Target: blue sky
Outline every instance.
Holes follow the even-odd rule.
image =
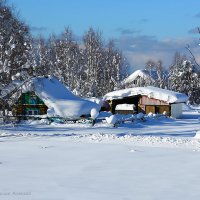
[[[69,26],[77,36],[82,36],[87,29],[91,26],[102,31],[105,40],[112,38],[116,41],[116,45],[121,49],[133,68],[140,68],[144,67],[145,63],[148,59],[163,60],[165,66],[167,67],[170,63],[175,52],[176,51],[181,51],[186,53],[185,47],[188,43],[194,46],[194,52],[198,54],[196,46],[198,41],[198,34],[195,34],[195,28],[200,25],[200,1],[196,0],[116,0],[8,0],[9,4],[13,4],[20,13],[20,16],[31,28],[33,35],[42,34],[46,36],[52,33],[58,34],[63,31],[64,27]]]

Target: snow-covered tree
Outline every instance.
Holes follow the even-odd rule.
[[[30,78],[32,73],[31,52],[32,45],[31,47],[31,38],[28,26],[24,24],[14,12],[12,8],[7,5],[6,1],[0,0],[0,104],[5,115],[5,109],[10,109],[10,105],[14,103],[16,99],[16,95],[15,91],[17,90],[16,84],[15,79],[19,80],[24,81]]]
[[[190,54],[190,58],[194,64],[194,66],[193,66],[195,74],[194,73],[195,78],[194,85],[195,85],[192,90],[192,93],[190,99],[190,103],[195,104],[200,104],[200,65],[197,59],[197,57],[193,52],[193,51],[190,46],[189,43],[186,47],[186,48]],[[197,27],[198,34],[200,35],[200,27]],[[199,36],[199,40],[200,42],[200,38]],[[200,45],[199,43],[198,45]]]
[[[60,37],[56,38],[55,37],[55,36],[51,37],[49,41],[49,49],[50,49],[49,53],[49,57],[51,68],[51,73],[52,73],[61,81],[72,90],[73,90],[77,87],[82,69],[82,57],[81,55],[79,46],[75,40],[73,36],[73,34],[70,28],[68,26],[61,35]]]
[[[124,61],[124,58],[121,52],[118,50],[116,48],[113,40],[110,40],[108,43],[106,51],[105,50],[106,67],[105,71],[107,83],[106,93],[111,91],[116,90],[121,88],[121,80],[125,78],[127,74],[126,73],[126,65]]]
[[[28,72],[30,67],[31,67],[30,58],[30,51],[31,47],[30,40],[30,36],[28,27],[21,21],[18,18],[14,13],[12,9],[4,2],[6,1],[0,1],[0,82],[2,87],[3,87],[11,82],[13,77],[17,74],[18,76],[20,75],[24,75],[20,78],[24,78],[27,77]]]
[[[158,60],[155,67],[157,76],[157,79],[155,81],[154,86],[161,88],[167,89],[168,87],[168,71],[164,69],[163,64],[164,63],[160,60]]]
[[[190,103],[194,103],[198,101],[196,98],[198,90],[199,84],[199,79],[198,74],[194,71],[194,67],[190,61],[186,60],[181,64],[179,63],[171,68],[170,73],[169,79],[170,81],[170,89],[176,91],[184,93],[188,95],[189,97]]]
[[[32,61],[33,71],[34,76],[44,76],[49,74],[50,68],[49,50],[48,44],[46,40],[41,36],[37,37],[39,38],[34,39],[32,43],[33,47],[32,55],[33,59]]]
[[[140,85],[138,86],[152,86],[162,88],[168,88],[168,72],[164,69],[163,64],[164,63],[160,60],[156,61],[150,59],[150,60],[147,61],[145,68],[146,74],[147,72],[149,78],[145,78],[145,79],[140,81]]]
[[[57,61],[58,61],[57,57],[58,58],[56,50],[57,50],[57,40],[56,35],[52,34],[49,38],[47,42],[48,50],[49,68],[49,74],[51,75],[55,75],[56,77],[56,70],[57,70],[59,66]]]
[[[85,91],[88,96],[102,96],[108,92],[120,88],[120,84],[122,77],[122,69],[124,66],[124,58],[121,52],[115,48],[113,40],[109,42],[107,46],[103,41],[101,32],[96,31],[92,28],[90,28],[84,37],[84,48],[85,46],[84,52],[85,68],[87,77],[86,80],[86,91]]]
[[[100,77],[104,74],[102,73],[103,67],[103,46],[102,35],[100,31],[96,31],[92,28],[90,28],[85,34],[83,38],[84,46],[85,48],[83,52],[84,53],[85,67],[87,76],[86,83],[86,91],[85,91],[87,96],[98,96],[97,92],[98,90],[97,88],[101,78],[103,78],[104,77]]]
[[[78,82],[77,78],[79,74],[80,61],[80,52],[79,47],[77,43],[74,38],[73,34],[69,27],[67,27],[62,34],[61,40],[61,44],[60,42],[62,52],[61,57],[63,57],[63,79],[64,77],[63,81],[66,85],[72,89],[72,90],[76,88],[77,80]]]
[[[171,66],[174,67],[172,66],[178,65],[183,63],[183,61],[188,60],[187,56],[185,54],[181,54],[181,53],[177,51],[177,53],[176,51],[173,57]]]

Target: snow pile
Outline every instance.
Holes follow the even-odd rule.
[[[145,121],[145,115],[143,113],[140,113],[136,114],[128,114],[126,115],[122,114],[118,114],[112,115],[108,117],[105,117],[106,122],[109,124],[115,125],[117,123],[119,124],[127,122],[133,122],[137,120],[138,121]]]
[[[165,111],[164,110],[163,115],[167,115],[167,112]]]
[[[85,99],[100,105],[101,106],[105,105],[104,104],[104,102],[102,98],[90,97],[92,98],[87,98]]]
[[[48,108],[47,111],[47,116],[52,117],[54,116],[55,112],[54,108],[52,107],[50,108]]]
[[[98,119],[106,119],[104,118],[109,117],[113,114],[111,112],[103,111],[101,111],[98,116]]]
[[[115,125],[118,120],[116,116],[117,115],[110,115],[112,116],[108,117],[105,118],[107,123],[110,124]]]
[[[90,114],[92,119],[96,119],[98,117],[99,113],[99,112],[96,108],[92,108]]]
[[[185,111],[190,111],[191,110],[190,106],[185,103],[182,103],[182,110]]]
[[[133,111],[135,107],[135,105],[133,104],[118,104],[115,109],[116,110],[132,110]]]
[[[48,116],[52,117],[52,116],[56,117],[56,116],[60,117],[69,118],[71,119],[78,118],[83,115],[90,115],[91,111],[94,107],[97,111],[101,109],[99,105],[95,103],[81,98],[77,96],[76,96],[71,92],[60,82],[53,76],[50,76],[46,78],[42,77],[34,78],[23,86],[22,91],[25,92],[30,91],[34,91],[39,98],[44,101],[45,104],[48,108],[48,113],[47,111]]]
[[[21,120],[20,124],[23,124],[23,126],[30,125],[32,125],[34,127],[35,125],[35,127],[39,125],[49,125],[49,123],[48,119],[43,119],[39,120]],[[23,135],[24,136],[21,132],[21,137]],[[29,132],[28,135],[31,135]]]
[[[196,139],[200,139],[200,131],[199,129],[196,133],[197,134],[193,137]]]
[[[188,105],[189,110],[193,109],[194,110],[200,111],[200,105]]]
[[[168,103],[179,103],[188,101],[188,96],[184,94],[168,90],[154,87],[150,86],[146,87],[139,87],[131,88],[115,91],[109,93],[104,96],[104,100],[122,99],[122,98],[131,96],[140,95],[144,95],[150,97],[148,98],[152,98],[164,101]]]
[[[150,112],[146,115],[151,118],[153,117],[153,113],[151,112]]]
[[[200,149],[200,145],[198,141],[193,140],[190,138],[171,137],[153,136],[149,136],[125,134],[111,134],[98,133],[94,134],[86,134],[78,137],[76,136],[71,136],[75,138],[81,138],[79,139],[86,138],[84,139],[89,138],[87,139],[100,142],[109,141],[113,141],[122,143],[127,142],[125,143],[129,142],[132,144],[139,145],[159,147],[160,146],[170,148],[189,148]]]

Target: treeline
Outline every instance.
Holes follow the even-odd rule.
[[[187,94],[189,98],[189,102],[192,104],[196,104],[200,105],[200,68],[198,64],[193,64],[196,63],[191,61],[184,55],[179,54],[181,53],[176,53],[174,57],[173,65],[171,67],[169,73],[169,89]]]
[[[77,40],[70,28],[65,28],[61,34],[57,35],[52,35],[48,38],[39,37],[35,38],[30,34],[29,28],[15,13],[11,7],[9,7],[5,0],[0,0],[0,91],[7,86],[13,81],[18,80],[26,80],[31,77],[38,76],[54,75],[75,93],[84,97],[100,97],[109,92],[124,87],[121,83],[123,79],[127,76],[127,64],[125,59],[121,52],[116,47],[112,40],[105,42],[103,39],[102,34],[99,30],[95,30],[91,27],[83,36],[81,40]],[[189,96],[191,104],[200,104],[200,80],[199,73],[200,69],[191,62],[184,56],[177,53],[174,57],[174,59],[169,71],[164,70],[161,61],[156,62],[151,60],[147,62],[146,69],[151,73],[155,72],[157,77],[156,80],[143,80],[139,86],[146,86],[151,85],[176,91],[185,93]]]
[[[125,60],[121,52],[115,46],[114,42],[111,40],[106,43],[103,39],[102,34],[99,30],[95,30],[91,27],[84,35],[81,41],[77,41],[73,34],[72,30],[68,27],[59,35],[52,35],[48,38],[43,38],[42,36],[35,38],[30,35],[29,27],[18,18],[14,13],[11,7],[8,6],[5,1],[1,0],[0,3],[0,89],[9,84],[12,80],[19,79],[23,80],[29,77],[38,76],[54,75],[68,87],[79,95],[86,97],[96,96],[97,97],[102,96],[108,92],[120,87],[120,82],[126,75],[126,65]]]
[[[119,87],[121,81],[125,76],[124,72],[126,72],[125,65],[126,67],[125,60],[121,52],[116,48],[114,43],[112,40],[107,43],[103,41],[101,32],[92,28],[89,29],[85,34],[81,43],[78,43],[73,36],[72,30],[67,27],[59,37],[54,35],[50,37],[47,41],[41,37],[34,40],[32,51],[33,61],[31,62],[34,69],[33,76],[52,74],[54,75],[72,90],[73,90],[80,95],[89,97],[93,96],[97,97],[102,96],[118,87]]]
[[[163,65],[161,60],[158,61],[150,60],[147,62],[145,68],[142,70],[148,75],[144,77],[139,79],[136,84],[133,82],[129,82],[125,83],[125,87],[146,86],[153,86],[165,89],[167,89],[187,94],[189,98],[189,102],[192,104],[196,104],[200,105],[200,67],[197,63],[190,61],[190,59],[185,55],[179,54],[181,53],[176,52],[173,59],[172,63],[168,70],[164,69]]]

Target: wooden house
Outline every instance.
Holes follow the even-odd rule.
[[[135,105],[132,112],[130,109],[128,113],[138,113],[142,112],[148,114],[148,113],[161,114],[166,113],[166,114],[175,118],[180,118],[182,114],[182,103],[183,103],[187,102],[188,98],[185,94],[180,93],[154,87],[137,87],[135,88],[130,88],[122,90],[115,91],[107,94],[104,96],[104,100],[108,101],[110,105],[110,110],[113,114],[118,113],[123,114],[127,114],[127,110],[120,110],[116,109],[117,105],[120,104],[133,104]]]
[[[100,110],[100,106],[94,102],[89,101],[79,97],[75,95],[66,87],[54,76],[49,76],[45,77],[35,77],[26,83],[21,85],[21,92],[22,94],[19,99],[16,106],[13,109],[13,114],[24,117],[29,116],[34,116],[43,115],[47,114],[48,117],[60,117],[66,119],[78,119],[83,116],[89,116],[92,109]]]
[[[34,91],[29,92],[23,93],[22,94],[19,99],[17,103],[17,105],[14,109],[15,114],[19,116],[30,116],[35,115],[33,116],[39,115],[43,115],[47,114],[47,110],[48,108],[42,100],[38,97]]]

